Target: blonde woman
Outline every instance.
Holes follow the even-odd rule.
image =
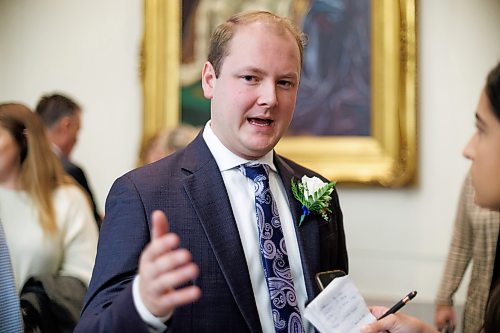
[[[139,157],[137,165],[139,167],[157,161],[166,156],[184,147],[192,141],[200,131],[199,128],[186,124],[182,124],[177,127],[171,129],[169,128],[161,129],[153,135],[142,142],[139,153]]]
[[[93,217],[88,198],[80,188],[65,174],[59,161],[50,148],[41,120],[24,105],[11,103],[12,104],[0,104],[0,219],[4,229],[13,267],[16,286],[21,294],[21,305],[26,325],[40,328],[42,332],[51,331],[58,332],[62,325],[70,331],[76,322],[84,293],[91,277],[96,251],[98,233]],[[73,318],[73,322],[61,324],[58,317]],[[55,303],[61,309],[54,313]]]

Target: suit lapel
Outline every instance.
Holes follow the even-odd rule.
[[[184,180],[184,187],[198,216],[229,287],[243,316],[252,332],[261,332],[261,328],[252,288],[248,270],[236,223],[234,217],[227,193],[219,168],[200,134],[195,143],[187,148],[184,169],[191,173]]]
[[[308,302],[312,301],[317,293],[317,288],[314,283],[315,275],[319,270],[320,246],[320,241],[318,225],[314,216],[308,216],[299,229],[298,224],[302,211],[302,207],[300,203],[293,195],[291,188],[291,179],[299,180],[304,175],[296,173],[284,159],[275,154],[275,163],[284,186],[289,204],[297,237],[298,244],[301,255],[301,259],[308,298]]]

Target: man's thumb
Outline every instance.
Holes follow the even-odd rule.
[[[162,236],[167,233],[168,233],[168,221],[166,216],[165,213],[159,210],[155,210],[152,214],[152,239],[155,239]]]

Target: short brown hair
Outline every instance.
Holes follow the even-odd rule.
[[[224,58],[228,55],[229,49],[229,43],[234,36],[237,27],[259,21],[271,23],[280,28],[291,33],[295,39],[300,53],[300,63],[302,63],[304,47],[306,42],[306,37],[291,20],[285,17],[281,17],[267,11],[253,11],[247,12],[238,13],[229,18],[227,21],[219,25],[213,32],[211,37],[208,56],[207,60],[212,64],[216,76],[219,76]]]
[[[35,111],[41,118],[45,126],[49,128],[56,124],[59,120],[65,116],[70,116],[76,113],[77,110],[81,110],[80,106],[76,102],[70,98],[61,94],[52,94],[50,95],[46,95],[41,98],[36,107]]]

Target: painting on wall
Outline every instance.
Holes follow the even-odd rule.
[[[185,0],[182,2],[181,31],[181,55],[180,80],[181,122],[202,126],[209,118],[209,102],[203,96],[201,91],[200,70],[206,59],[210,34],[217,25],[236,12],[254,9],[263,9],[291,18],[307,36],[308,40],[304,55],[304,60],[295,114],[288,135],[359,135],[366,136],[370,134],[370,0],[306,1],[302,0],[272,1],[229,1],[227,5],[217,4],[213,1]]]
[[[277,147],[278,152],[320,172],[331,179],[345,182],[376,183],[388,186],[401,186],[414,180],[416,162],[415,49],[415,1],[402,2],[381,0],[181,0],[171,1],[145,0],[145,32],[143,56],[143,75],[145,102],[145,133],[160,125],[172,126],[178,123],[187,123],[202,127],[209,118],[209,102],[203,98],[200,81],[201,69],[206,59],[210,35],[214,28],[236,12],[257,9],[266,10],[291,19],[307,34],[308,42],[305,49],[296,109],[290,128]]]

